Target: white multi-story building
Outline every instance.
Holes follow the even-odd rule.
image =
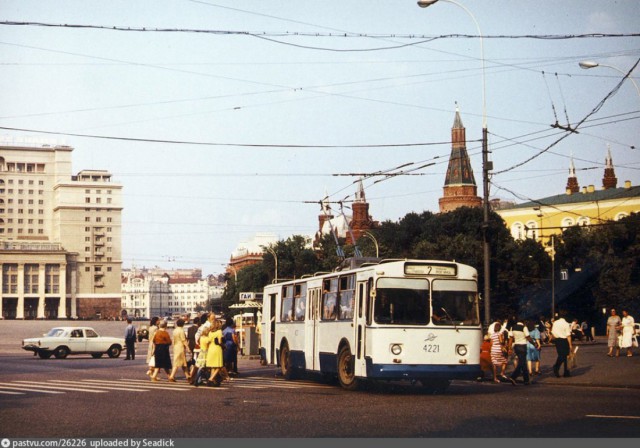
[[[153,316],[163,317],[178,314],[183,315],[187,314],[193,315],[205,309],[211,300],[221,295],[220,286],[210,285],[208,279],[201,279],[201,270],[164,270],[157,268],[143,269],[123,270],[122,281],[122,309],[130,316],[137,318],[149,318]]]
[[[0,317],[11,319],[20,319],[116,317],[120,314],[120,298],[122,186],[112,182],[110,172],[99,170],[84,170],[75,175],[71,172],[73,148],[68,146],[43,146],[39,147],[0,145],[0,266],[2,273],[0,280]]]

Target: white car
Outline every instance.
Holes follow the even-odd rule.
[[[108,337],[99,336],[93,328],[87,327],[56,327],[51,329],[48,333],[38,338],[30,338],[22,341],[22,348],[28,351],[32,351],[42,359],[49,359],[52,355],[59,359],[64,359],[70,354],[90,354],[94,358],[101,358],[105,353],[111,358],[115,358],[119,357],[125,345],[124,338]]]

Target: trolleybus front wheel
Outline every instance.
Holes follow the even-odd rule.
[[[282,346],[280,352],[280,364],[281,372],[284,378],[288,380],[295,379],[296,375],[296,371],[292,365],[290,357],[290,350],[288,344],[285,342]]]
[[[338,356],[338,379],[341,386],[342,387],[347,390],[356,390],[360,386],[360,382],[355,376],[354,366],[355,360],[350,351],[349,347],[346,345],[340,349]]]

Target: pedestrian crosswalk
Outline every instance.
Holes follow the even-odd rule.
[[[0,396],[9,396],[33,394],[44,394],[53,395],[78,392],[89,394],[100,394],[112,392],[138,392],[142,393],[156,390],[171,391],[199,390],[217,392],[222,392],[236,389],[309,389],[336,388],[334,386],[312,381],[288,381],[281,378],[252,376],[235,378],[230,381],[225,382],[219,387],[213,387],[201,386],[197,388],[183,380],[175,383],[164,380],[152,382],[147,379],[126,378],[120,379],[92,379],[70,380],[53,379],[43,380],[19,380],[0,382]]]

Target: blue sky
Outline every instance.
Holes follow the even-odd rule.
[[[355,177],[340,174],[373,173],[412,163],[405,170],[434,163],[407,176],[365,179],[364,187],[375,220],[397,220],[409,212],[437,211],[442,190],[456,103],[460,109],[479,192],[481,185],[482,84],[486,86],[486,112],[494,174],[490,196],[520,202],[564,192],[572,153],[581,185],[601,186],[606,149],[610,146],[620,187],[626,179],[638,185],[640,96],[628,79],[578,131],[546,150],[565,134],[550,124],[575,125],[588,115],[621,80],[622,75],[607,66],[582,71],[577,62],[589,59],[627,71],[640,59],[640,37],[533,39],[529,35],[640,34],[640,5],[636,0],[602,1],[581,0],[553,1],[469,0],[462,2],[474,16],[484,37],[484,78],[477,28],[467,12],[446,1],[421,10],[414,1],[195,1],[0,1],[2,21],[84,25],[148,31],[119,31],[111,29],[0,25],[0,80],[4,86],[0,103],[0,126],[34,131],[0,130],[1,139],[48,138],[74,147],[73,169],[108,169],[123,186],[123,266],[201,267],[206,274],[222,272],[237,244],[258,232],[273,232],[281,238],[316,232],[319,201],[326,190],[335,202],[355,193]],[[206,144],[144,142],[38,133],[33,131]],[[219,31],[235,33],[154,32],[158,28]],[[637,82],[640,67],[631,74]]]

